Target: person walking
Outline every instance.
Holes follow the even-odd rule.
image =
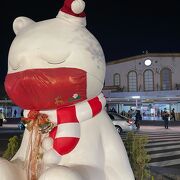
[[[175,114],[175,109],[173,108],[171,112],[171,119],[170,117],[171,121],[173,119],[175,121],[176,121]]]
[[[168,129],[169,121],[168,123],[169,114],[170,113],[168,113],[166,108],[164,108],[164,110],[162,114],[162,119],[163,117],[165,129]]]
[[[2,126],[4,121],[5,121],[5,119],[4,115],[2,111],[2,109],[0,109],[0,126]]]
[[[133,117],[133,111],[130,107],[130,110],[128,112],[128,117],[131,118]]]
[[[16,117],[17,111],[15,108],[13,115],[13,117]]]
[[[142,116],[141,115],[140,110],[136,110],[135,121],[135,122],[137,129],[140,129],[140,121],[142,120]]]

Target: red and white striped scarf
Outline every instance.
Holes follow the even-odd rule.
[[[40,111],[40,113],[47,114],[51,122],[53,122],[56,126],[57,127],[53,128],[49,135],[53,140],[52,148],[49,147],[45,149],[49,151],[50,151],[49,154],[53,154],[57,156],[56,157],[64,155],[70,152],[74,149],[78,142],[80,138],[80,123],[89,119],[90,119],[98,114],[104,107],[106,103],[105,96],[101,93],[100,95],[94,98],[87,101],[84,101],[69,107],[62,108],[55,110],[44,111]],[[29,110],[25,110],[24,112],[24,116],[27,117]],[[48,145],[44,145],[45,148]],[[47,152],[46,154],[48,156],[49,156]],[[51,157],[46,157],[49,158],[53,158]]]

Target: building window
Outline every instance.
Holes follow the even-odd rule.
[[[114,73],[114,86],[120,86],[120,74],[116,73],[115,75]]]
[[[168,68],[163,68],[160,73],[160,76],[161,80],[160,78],[161,84],[161,90],[171,90],[172,88],[172,73],[170,69]]]
[[[146,70],[145,70],[143,75],[144,83],[144,91],[153,91],[154,89],[154,74],[152,70],[148,69]]]
[[[134,71],[130,71],[128,74],[128,90],[131,92],[136,92],[137,90],[137,73]]]

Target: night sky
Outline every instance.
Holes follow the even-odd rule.
[[[142,54],[142,52],[147,50],[150,52],[180,52],[180,6],[178,2],[180,0],[163,1],[159,0],[153,1],[154,0],[149,1],[117,0],[86,0],[86,7],[85,11],[87,16],[87,27],[99,41],[102,46],[106,58],[106,62],[130,56]],[[19,16],[26,16],[36,21],[39,21],[47,19],[54,18],[57,14],[64,1],[62,0],[27,0],[9,1],[7,0],[5,4],[1,0],[0,11],[0,63],[1,61],[0,70],[0,82],[3,83],[7,70],[7,65],[8,51],[12,41],[16,35],[13,33],[12,24],[14,19]]]

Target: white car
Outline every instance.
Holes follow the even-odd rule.
[[[135,126],[135,121],[132,119],[128,118],[124,116],[122,116],[116,113],[112,112],[108,112],[108,114],[116,128],[119,134],[121,134],[123,132],[133,131],[137,129],[136,124]]]

